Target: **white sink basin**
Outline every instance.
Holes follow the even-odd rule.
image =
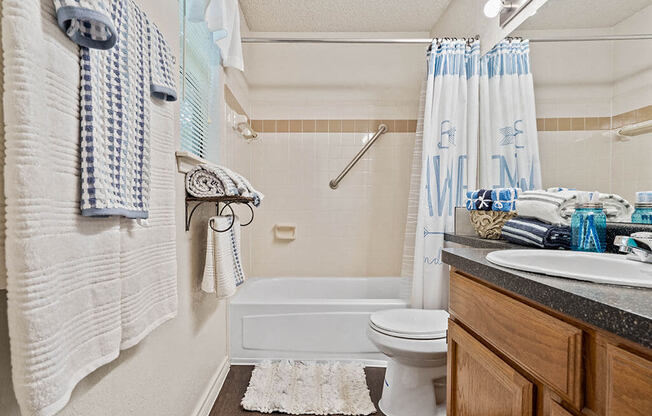
[[[592,282],[641,287],[652,288],[652,265],[627,259],[624,255],[545,250],[502,250],[489,253],[486,257],[488,261],[500,266],[559,277]]]

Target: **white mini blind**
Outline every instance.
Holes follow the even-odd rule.
[[[182,63],[181,68],[182,84],[182,100],[180,114],[181,121],[180,132],[181,149],[206,159],[211,109],[211,103],[210,94],[213,89],[211,74],[211,59],[217,47],[213,42],[211,34],[204,23],[195,23],[189,22],[184,18],[183,7],[185,2],[181,2],[182,36]]]

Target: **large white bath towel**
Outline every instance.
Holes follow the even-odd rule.
[[[240,223],[237,216],[216,216],[209,219],[207,231],[206,257],[201,287],[204,292],[215,293],[218,298],[223,298],[233,296],[237,289],[245,281],[245,276],[241,262],[240,239]],[[224,231],[219,232],[214,230]]]
[[[5,186],[7,211],[6,253],[8,278],[8,313],[13,385],[23,415],[46,416],[54,415],[65,406],[75,385],[89,373],[118,356],[120,349],[134,344],[162,322],[175,315],[177,306],[174,198],[174,128],[173,107],[165,104],[153,105],[151,207],[148,227],[140,227],[135,222],[118,218],[87,218],[79,215],[80,143],[79,95],[80,75],[78,47],[58,28],[52,0],[3,0],[2,21],[5,80],[4,106],[6,130]]]

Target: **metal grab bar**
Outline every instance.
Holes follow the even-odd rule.
[[[349,163],[336,178],[331,180],[329,183],[330,188],[335,189],[337,188],[340,182],[355,165],[374,143],[381,135],[388,131],[388,127],[384,124],[380,124],[376,132],[363,147],[354,157]]]

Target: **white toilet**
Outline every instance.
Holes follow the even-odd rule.
[[[378,311],[371,315],[367,332],[369,339],[388,357],[388,361],[381,399],[379,403],[380,410],[387,416],[429,416],[446,414],[445,397],[446,358],[447,348],[446,337],[448,314],[445,310],[400,309]]]

